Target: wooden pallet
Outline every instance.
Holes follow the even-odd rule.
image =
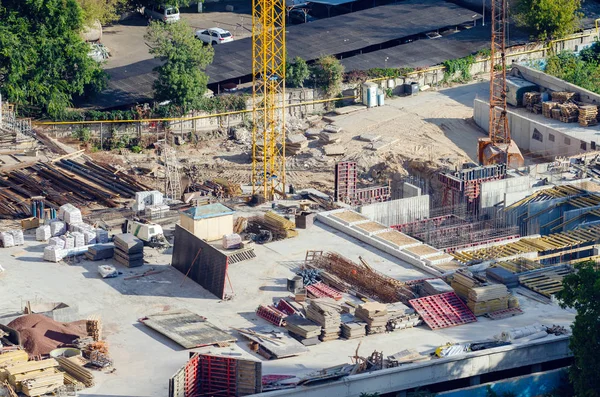
[[[519,308],[513,307],[515,308],[510,308],[497,311],[488,313],[485,315],[489,318],[493,320],[497,320],[511,317],[523,314],[525,313]]]
[[[557,292],[561,291],[563,287],[562,281],[564,277],[572,273],[572,269],[565,267],[564,268],[554,269],[545,269],[541,271],[523,275],[519,277],[520,284],[531,290],[539,293],[547,297],[550,297]]]

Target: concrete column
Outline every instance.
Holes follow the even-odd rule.
[[[480,384],[481,382],[480,377],[479,375],[475,375],[477,376],[473,376],[469,379],[470,385],[471,386],[481,385]]]
[[[542,365],[540,364],[533,364],[531,367],[531,373],[543,372],[542,371]]]

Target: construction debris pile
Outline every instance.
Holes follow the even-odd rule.
[[[295,223],[288,219],[269,210],[264,216],[256,216],[248,218],[248,225],[245,231],[250,235],[249,237],[257,243],[262,244],[272,241],[295,237],[299,234],[297,233]]]

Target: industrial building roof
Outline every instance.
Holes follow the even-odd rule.
[[[236,212],[225,205],[218,203],[214,203],[201,206],[193,207],[181,213],[196,220],[217,217],[234,214]]]
[[[299,25],[286,27],[286,51],[289,59],[298,56],[306,60],[313,60],[325,55],[333,54],[346,56],[376,46],[406,37],[437,30],[442,28],[480,19],[482,15],[448,2],[433,0],[410,0],[403,2],[382,6]],[[243,77],[251,74],[252,66],[252,38],[245,38],[220,46],[216,46],[213,62],[206,70],[209,77],[209,84]]]

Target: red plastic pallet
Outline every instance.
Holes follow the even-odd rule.
[[[328,297],[332,298],[336,300],[342,300],[342,294],[338,291],[320,282],[306,287],[307,292],[319,298],[324,297]]]
[[[296,310],[285,300],[284,299],[280,299],[280,300],[277,304],[276,308],[287,315],[291,315],[296,314]]]
[[[273,306],[266,306],[260,305],[256,312],[258,316],[273,324],[277,326],[284,326],[284,319],[287,315],[279,310]]]
[[[477,321],[476,317],[457,295],[453,292],[446,293],[409,300],[409,302],[416,311],[423,319],[423,320],[432,330],[451,327]]]

